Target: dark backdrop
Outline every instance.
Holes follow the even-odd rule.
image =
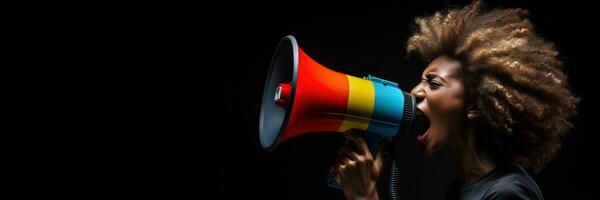
[[[285,35],[292,34],[297,38],[301,47],[314,59],[334,70],[360,77],[371,74],[397,82],[403,90],[409,90],[418,82],[418,78],[425,65],[405,56],[405,44],[414,17],[431,14],[449,4],[442,1],[423,1],[388,3],[343,2],[329,5],[299,1],[285,3],[277,2],[259,5],[252,3],[214,3],[187,5],[141,4],[121,6],[126,16],[119,17],[115,33],[123,45],[115,48],[115,54],[121,61],[116,64],[121,66],[126,78],[128,93],[128,151],[123,182],[130,196],[154,197],[158,196],[209,199],[233,199],[343,199],[342,193],[326,186],[325,176],[343,140],[340,134],[316,134],[304,136],[282,144],[274,152],[267,152],[260,147],[258,136],[259,105],[270,59],[276,44]],[[557,199],[590,197],[596,185],[591,181],[597,176],[594,119],[595,98],[592,93],[598,84],[598,79],[594,72],[597,49],[595,12],[591,3],[533,1],[514,1],[502,2],[488,1],[488,6],[521,7],[531,11],[531,18],[539,33],[557,44],[565,58],[572,84],[577,94],[583,97],[573,134],[565,140],[564,145],[557,157],[542,173],[533,175],[547,199]],[[425,158],[422,151],[414,141],[408,141],[402,147],[406,153],[401,161],[401,189],[404,199],[441,199],[447,186],[454,176],[452,162],[446,151],[431,158]],[[464,5],[467,1],[452,1],[451,4]]]

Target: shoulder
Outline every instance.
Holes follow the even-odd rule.
[[[522,199],[527,200],[532,199],[543,199],[541,192],[539,188],[535,182],[527,175],[516,173],[510,173],[496,180],[494,184],[489,188],[485,195],[483,199]]]

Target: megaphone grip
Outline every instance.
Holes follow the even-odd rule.
[[[374,159],[376,156],[378,147],[384,137],[378,134],[376,134],[362,131],[358,133],[364,138],[366,142],[370,152]],[[339,189],[341,189],[341,187],[339,183],[338,183],[336,179],[337,173],[334,171],[330,171],[328,175],[328,186]],[[356,149],[356,145],[353,141],[349,140],[346,140],[346,144],[348,144],[353,145]]]

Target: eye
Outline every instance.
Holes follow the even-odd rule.
[[[432,89],[436,89],[440,87],[441,85],[442,87],[442,85],[434,81],[429,81],[429,87]]]
[[[431,80],[428,82],[432,85],[439,86],[437,87],[442,86],[444,85],[441,83],[441,82],[433,80]]]
[[[444,85],[438,81],[434,80],[433,79],[433,78],[428,77],[423,79],[422,78],[422,83],[427,83],[430,88],[432,89],[436,89]]]

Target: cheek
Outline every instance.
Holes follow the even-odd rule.
[[[430,106],[433,112],[443,117],[454,117],[461,116],[463,112],[464,102],[463,96],[459,94],[447,93],[438,93],[431,96],[434,101],[430,101]]]
[[[448,91],[436,93],[435,95],[436,101],[430,102],[432,103],[430,106],[432,113],[434,113],[442,129],[446,131],[445,135],[453,134],[453,132],[461,131],[462,129],[464,114],[464,97],[462,91],[454,91],[448,90]]]

